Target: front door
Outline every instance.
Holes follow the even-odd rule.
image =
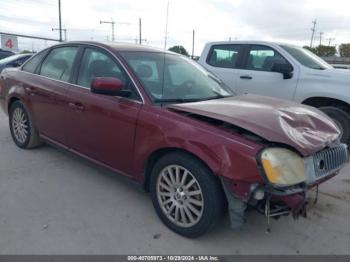
[[[240,94],[246,94],[248,93],[275,97],[289,100],[293,100],[297,84],[297,69],[294,69],[293,76],[291,79],[283,79],[282,73],[272,72],[272,68],[275,63],[283,64],[285,63],[289,63],[284,57],[271,47],[260,45],[252,45],[247,49],[245,63],[239,71],[237,79],[237,88]]]
[[[67,116],[67,127],[66,131],[68,139],[68,144],[71,149],[85,156],[102,163],[120,172],[125,174],[130,172],[133,157],[134,143],[138,114],[142,106],[142,103],[130,79],[124,70],[112,55],[99,48],[88,47],[83,51],[79,69],[77,73],[76,81],[76,85],[71,87],[69,91],[70,102],[69,103],[69,113]],[[103,76],[119,78],[124,84],[125,88],[130,89],[133,93],[132,97],[127,98],[96,94],[90,92],[91,83],[94,78]]]

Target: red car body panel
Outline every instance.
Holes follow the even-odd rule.
[[[235,134],[228,135],[226,131],[218,129],[207,123],[192,119],[164,108],[149,106],[144,106],[140,113],[135,143],[136,147],[134,158],[135,174],[136,172],[139,181],[142,181],[142,177],[144,173],[144,168],[150,155],[158,150],[168,148],[183,150],[191,153],[205,162],[215,174],[223,176],[232,179],[245,181],[251,183],[256,183],[263,182],[256,164],[256,155],[264,146],[250,141]]]

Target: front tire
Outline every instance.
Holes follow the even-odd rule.
[[[175,232],[186,237],[192,238],[199,237],[214,227],[216,223],[220,220],[226,209],[227,203],[220,182],[204,164],[193,156],[183,153],[174,152],[166,155],[159,159],[152,171],[150,183],[150,191],[153,204],[158,215],[165,225]]]
[[[33,127],[31,119],[28,112],[25,107],[21,101],[16,101],[11,104],[9,112],[9,122],[11,134],[14,141],[17,146],[23,149],[28,149],[37,147],[41,144],[39,136],[37,130]]]
[[[328,106],[330,107],[320,107],[319,109],[331,118],[341,130],[342,134],[340,139],[342,143],[350,144],[350,117],[348,113],[341,109],[336,107]]]

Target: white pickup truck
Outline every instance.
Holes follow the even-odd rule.
[[[245,94],[250,93],[281,98],[312,106],[318,108],[332,118],[342,131],[342,142],[350,143],[350,70],[335,69],[320,58],[305,49],[287,44],[283,44],[255,41],[226,41],[224,42],[215,42],[207,43],[198,62],[221,79],[230,88],[237,94]]]

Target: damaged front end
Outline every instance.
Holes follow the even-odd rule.
[[[221,179],[228,201],[232,228],[239,228],[245,222],[245,213],[247,206],[252,207],[260,213],[265,215],[267,219],[268,231],[270,231],[270,218],[278,218],[282,216],[292,215],[295,220],[300,216],[306,217],[306,209],[308,202],[308,194],[311,188],[316,188],[315,204],[318,196],[318,186],[325,181],[338,174],[341,168],[349,161],[348,150],[346,144],[337,144],[304,158],[295,152],[285,148],[266,148],[260,152],[257,158],[257,163],[260,169],[260,172],[264,180],[264,184],[250,184],[245,186],[249,191],[245,198],[242,198],[241,192],[237,192],[237,185],[243,182],[223,178]]]

